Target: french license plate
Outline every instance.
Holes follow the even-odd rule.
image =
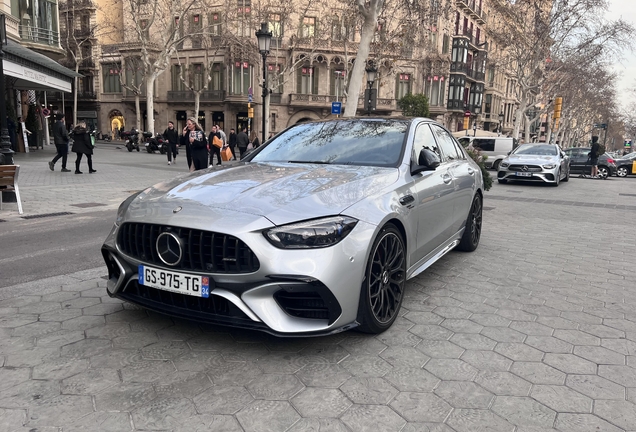
[[[208,298],[210,291],[210,278],[205,276],[201,276],[169,271],[142,265],[138,265],[138,278],[139,284],[154,288],[172,292],[199,297]]]
[[[516,172],[516,176],[525,177],[532,177],[532,173],[530,172]]]

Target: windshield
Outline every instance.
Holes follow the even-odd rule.
[[[377,166],[386,167],[398,165],[401,155],[409,122],[404,120],[363,120],[358,119],[299,124],[283,132],[274,138],[252,158],[250,162],[279,162],[335,164]]]
[[[558,154],[555,146],[551,145],[537,145],[525,144],[518,147],[513,153],[517,155],[534,155],[555,156]]]

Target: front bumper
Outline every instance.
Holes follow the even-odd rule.
[[[251,232],[232,232],[231,236],[239,239],[258,257],[258,265],[246,270],[220,269],[208,271],[204,267],[187,273],[210,277],[210,297],[202,298],[147,287],[138,283],[138,268],[140,264],[181,272],[186,270],[172,268],[149,258],[150,254],[135,253],[117,241],[123,226],[114,227],[102,247],[102,252],[109,274],[107,289],[109,295],[169,315],[199,322],[259,330],[280,336],[327,334],[347,330],[356,326],[359,297],[368,253],[376,227],[361,220],[349,235],[338,244],[323,249],[287,250],[279,249],[270,244],[259,230]]]
[[[511,165],[508,167],[500,167],[497,176],[498,180],[523,181],[550,183],[556,183],[559,170],[559,167],[550,169],[546,169],[539,165],[523,165],[521,166]]]

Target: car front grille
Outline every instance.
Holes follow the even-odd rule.
[[[508,170],[511,171],[532,172],[541,172],[542,170],[543,169],[539,166],[533,165],[527,165],[513,164],[509,166]]]
[[[120,228],[118,239],[118,245],[122,252],[129,256],[142,262],[167,268],[158,255],[156,244],[158,236],[164,232],[171,232],[179,237],[183,243],[183,257],[177,265],[169,268],[175,270],[197,271],[211,273],[235,274],[240,273],[251,273],[257,271],[260,266],[259,260],[250,248],[242,240],[230,235],[200,230],[162,225],[142,223],[124,223]]]
[[[248,317],[237,307],[231,302],[221,296],[211,295],[207,298],[196,297],[157,289],[138,284],[137,280],[131,280],[124,289],[115,295],[119,298],[150,309],[180,318],[212,324],[230,325],[245,328],[269,331],[268,327],[261,322],[254,321]]]

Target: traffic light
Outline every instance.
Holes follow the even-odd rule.
[[[562,97],[557,97],[556,99],[555,97],[553,119],[557,119],[557,126],[558,124],[558,118],[559,120],[561,116],[562,106]]]

